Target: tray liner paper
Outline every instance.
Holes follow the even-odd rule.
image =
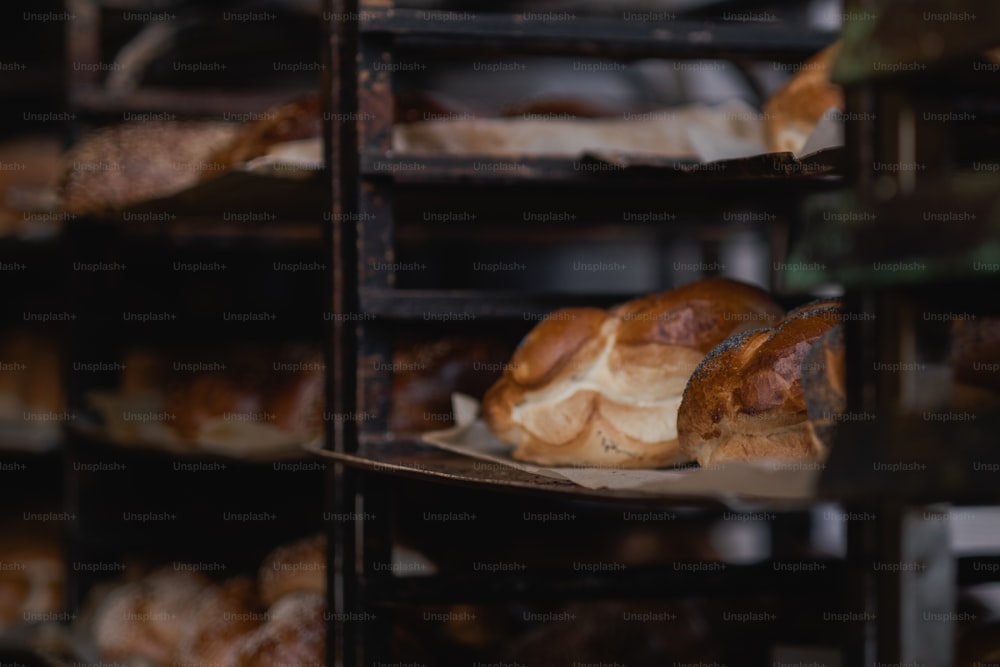
[[[422,437],[423,441],[436,447],[463,455],[512,467],[532,474],[567,480],[588,489],[629,490],[668,496],[706,495],[725,498],[747,496],[788,500],[809,500],[814,498],[816,485],[823,464],[772,461],[736,462],[709,468],[642,469],[547,467],[517,461],[510,457],[511,447],[498,439],[478,416],[480,402],[466,395],[454,394],[452,398],[456,425],[452,428],[425,433]]]

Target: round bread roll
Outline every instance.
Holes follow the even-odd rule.
[[[801,65],[801,69],[764,105],[764,130],[767,147],[770,152],[786,152],[799,153],[826,111],[832,107],[843,110],[844,106],[843,94],[840,88],[830,82],[830,71],[841,46],[839,41],[821,51]]]
[[[327,541],[323,535],[317,535],[299,541],[278,547],[265,557],[260,567],[258,580],[261,599],[266,606],[270,606],[289,593],[306,591],[325,594],[327,587],[326,556]]]
[[[101,603],[95,615],[94,628],[95,643],[103,658],[109,660],[127,660],[131,658],[144,658],[162,664],[168,664],[173,657],[181,639],[185,623],[202,591],[212,584],[199,573],[163,568],[142,579],[114,589]]]
[[[268,618],[261,608],[254,581],[246,577],[235,577],[204,591],[197,599],[182,632],[174,660],[175,664],[196,665],[200,667],[230,667],[235,664],[237,654],[245,638],[262,624]]]
[[[289,594],[277,601],[268,611],[268,621],[245,638],[238,649],[235,663],[236,667],[273,667],[280,664],[302,667],[322,667],[325,663],[325,643],[326,637],[325,614],[326,608],[324,594],[303,591]]]
[[[105,215],[147,200],[168,196],[195,184],[205,171],[217,176],[223,167],[210,161],[212,152],[233,140],[239,127],[235,124],[202,121],[166,121],[162,122],[131,122],[103,128],[89,134],[66,156],[62,187],[63,209],[73,215]]]
[[[604,466],[646,468],[677,464],[690,460],[677,441],[677,407],[690,374],[708,351],[732,333],[774,322],[783,312],[762,289],[735,281],[719,278],[689,284],[674,290],[633,300],[608,311],[592,308],[575,308],[556,311],[534,328],[522,342],[500,380],[485,395],[482,406],[484,421],[501,440],[515,446],[514,458],[546,465]]]
[[[680,446],[686,454],[703,466],[731,461],[770,458],[801,460],[817,460],[825,455],[826,447],[815,438],[809,425],[801,375],[803,362],[816,340],[839,322],[839,307],[828,301],[809,305],[792,311],[774,328],[745,331],[729,338],[712,350],[693,373],[684,392],[678,415],[677,424]]]

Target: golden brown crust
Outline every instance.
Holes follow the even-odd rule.
[[[726,279],[713,279],[631,301],[607,311],[592,309],[559,310],[540,324],[524,339],[503,376],[484,396],[482,410],[484,421],[501,440],[516,447],[513,458],[545,465],[580,465],[643,468],[679,464],[689,459],[678,447],[676,436],[677,405],[689,375],[707,351],[732,332],[775,320],[782,311],[761,289]]]
[[[724,279],[709,279],[688,284],[664,293],[643,297],[618,306],[611,312],[622,320],[618,330],[618,343],[624,345],[638,345],[649,343],[687,347],[706,353],[735,330],[750,324],[755,327],[771,325],[781,317],[782,312],[762,290],[747,284]]]
[[[540,322],[520,344],[511,359],[510,378],[518,384],[527,387],[537,386],[551,380],[554,375],[564,368],[568,361],[597,334],[608,317],[605,311],[592,308],[575,308],[556,311]]]
[[[812,437],[808,422],[801,376],[803,362],[816,340],[839,322],[839,310],[826,302],[794,310],[774,328],[749,331],[729,338],[713,350],[693,373],[684,393],[678,415],[678,434],[681,448],[703,466],[728,461],[762,458],[815,459],[823,454],[822,446]]]
[[[829,74],[840,47],[839,41],[824,49],[802,64],[801,69],[764,105],[765,137],[769,152],[799,152],[826,111],[832,107],[844,110],[843,94],[840,88],[830,82]]]
[[[266,556],[260,567],[258,578],[261,599],[266,606],[270,606],[290,592],[308,591],[323,594],[327,588],[326,553],[326,540],[324,536],[318,535],[278,547]]]

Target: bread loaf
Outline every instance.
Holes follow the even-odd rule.
[[[179,572],[165,567],[142,579],[114,589],[101,603],[95,615],[94,636],[96,646],[105,660],[124,661],[137,658],[149,660],[161,664],[170,664],[184,631],[184,625],[202,592],[210,586],[210,582],[198,573]]]
[[[265,605],[269,606],[290,593],[303,591],[323,594],[327,591],[326,544],[325,536],[318,535],[278,547],[264,558],[260,568],[258,579],[261,598]]]
[[[746,331],[729,338],[709,353],[693,373],[683,395],[678,415],[677,427],[680,446],[685,453],[703,466],[729,461],[767,458],[815,460],[825,456],[826,447],[815,438],[809,423],[802,381],[802,364],[817,340],[840,321],[839,305],[826,300],[793,310],[775,327]]]
[[[266,616],[260,605],[254,580],[246,577],[235,577],[203,591],[195,601],[184,622],[174,661],[174,665],[191,665],[229,667],[235,663],[237,653],[246,637],[263,624]]]
[[[234,139],[239,128],[237,124],[205,121],[163,121],[159,122],[131,122],[103,128],[89,134],[66,155],[62,186],[62,203],[65,211],[78,216],[104,216],[147,200],[168,196],[196,184],[206,173],[217,176],[225,167],[210,160],[212,152],[225,146]]]
[[[499,378],[501,369],[510,355],[511,346],[495,340],[457,336],[449,336],[432,342],[412,342],[398,345],[393,353],[392,404],[390,428],[394,433],[418,432],[446,428],[452,424],[451,394],[457,392],[479,397]]]
[[[765,131],[766,146],[770,152],[790,152],[798,154],[818,124],[825,112],[832,107],[844,110],[843,94],[840,88],[830,82],[830,69],[839,52],[840,43],[836,42],[802,64],[800,70],[764,105]]]
[[[298,436],[305,441],[321,433],[324,398],[324,366],[322,353],[313,345],[284,345],[246,344],[235,345],[229,350],[176,351],[136,348],[125,355],[125,370],[122,376],[122,390],[131,394],[163,394],[163,410],[172,416],[168,424],[184,442],[199,443],[209,437],[212,426],[249,424],[271,427],[278,432]],[[208,366],[205,370],[175,370],[188,367]]]
[[[268,621],[244,639],[237,653],[234,667],[274,667],[281,664],[302,667],[321,667],[325,664],[326,612],[325,598],[322,594],[311,592],[296,592],[282,597],[268,610]]]
[[[516,447],[513,458],[548,465],[612,466],[630,468],[646,468],[677,464],[690,460],[677,441],[677,407],[690,374],[709,350],[733,333],[769,324],[781,316],[782,310],[762,289],[731,280],[719,278],[689,284],[674,290],[633,300],[608,311],[592,308],[575,308],[556,311],[534,328],[522,342],[500,380],[484,396],[482,408],[484,421],[501,440]]]

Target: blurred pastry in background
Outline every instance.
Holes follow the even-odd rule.
[[[28,536],[16,533],[15,527],[3,527],[4,540],[0,541],[0,630],[6,630],[24,623],[42,620],[63,610],[66,568],[57,536]]]
[[[162,665],[169,664],[172,660],[184,630],[184,625],[190,618],[200,596],[211,584],[207,578],[197,573],[164,567],[143,578],[114,589],[101,602],[95,614],[93,629],[94,641],[104,660],[129,661],[140,658]]]
[[[446,428],[453,424],[452,405],[452,394],[458,392],[479,397],[499,378],[512,349],[512,345],[495,339],[449,336],[437,340],[401,342],[394,350],[392,385],[393,397],[389,428],[395,433],[421,432]]]
[[[228,167],[221,164],[212,164],[209,159],[214,152],[229,144],[238,135],[239,125],[218,121],[135,121],[102,128],[90,132],[66,154],[61,186],[62,206],[65,211],[76,216],[108,216],[115,212],[144,201],[165,197],[195,185],[207,171],[217,175]]]
[[[284,343],[280,344],[234,344],[225,350],[135,348],[124,353],[120,388],[115,391],[93,391],[87,398],[98,412],[107,435],[120,444],[159,446],[184,451],[206,450],[238,456],[270,455],[299,450],[301,446],[321,436],[323,428],[325,366],[321,350],[313,344]],[[130,410],[164,415],[162,420],[143,422],[124,419]]]
[[[798,155],[826,112],[832,108],[844,111],[844,100],[841,88],[830,81],[830,71],[839,52],[840,44],[839,40],[800,65],[798,72],[764,105],[764,129],[767,149],[771,152],[791,152]]]
[[[261,599],[265,605],[270,606],[286,595],[297,592],[325,593],[327,588],[326,553],[327,542],[323,535],[317,535],[278,547],[265,557],[259,570],[258,581]]]
[[[318,667],[325,664],[326,621],[325,595],[313,592],[301,591],[285,595],[268,609],[266,622],[244,638],[236,654],[234,667],[273,667],[280,664]]]
[[[62,143],[58,138],[47,136],[25,136],[3,141],[0,146],[0,235],[12,235],[33,237],[50,235],[60,228],[62,217],[59,212],[58,183],[62,168]]]
[[[264,622],[266,615],[259,599],[255,582],[250,577],[234,577],[203,591],[197,599],[189,613],[190,620],[184,624],[178,642],[173,664],[211,665],[234,665],[239,651],[246,638]]]
[[[9,448],[43,450],[54,446],[60,438],[60,424],[65,421],[66,400],[62,374],[60,342],[55,335],[31,328],[22,327],[10,329],[0,334],[0,436],[0,449]]]

